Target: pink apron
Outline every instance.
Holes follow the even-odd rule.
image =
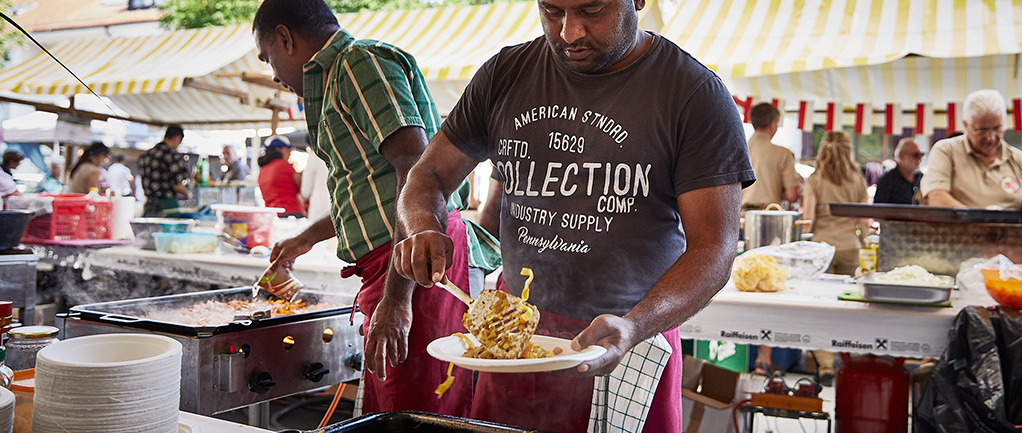
[[[390,411],[421,411],[463,417],[468,416],[472,395],[473,372],[455,367],[452,372],[456,378],[450,389],[439,399],[433,391],[446,379],[447,364],[429,356],[425,348],[434,339],[465,331],[461,321],[468,307],[441,288],[416,286],[412,301],[413,319],[409,335],[409,352],[407,360],[396,367],[387,366],[387,380],[382,382],[373,374],[366,373],[363,406],[363,413]],[[372,312],[382,296],[384,278],[390,265],[391,247],[390,242],[359,258],[355,265],[342,271],[342,276],[361,275],[362,287],[356,298],[356,303],[364,314],[363,333],[367,335]],[[446,234],[452,238],[455,248],[452,267],[447,270],[448,278],[457,286],[465,289],[469,288],[467,239],[466,228],[458,210],[449,212]]]
[[[536,429],[562,433],[585,432],[588,426],[594,383],[594,378],[573,378],[544,373],[493,373],[479,372],[470,418],[512,425],[527,429]],[[663,333],[672,347],[673,351],[659,383],[643,429],[647,433],[682,432],[682,405],[681,401],[682,357],[680,338],[677,327]],[[542,312],[537,334],[571,339],[586,327],[589,323],[547,312]],[[507,290],[501,277],[498,281],[498,290]]]

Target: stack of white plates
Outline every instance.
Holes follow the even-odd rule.
[[[182,346],[178,341],[163,336],[142,334],[102,334],[63,340],[46,347],[38,353],[35,374],[33,433],[81,433],[102,432],[107,433],[132,432],[177,433],[178,429]]]
[[[14,413],[15,402],[16,398],[13,392],[5,388],[0,387],[0,433],[11,433],[13,429]]]

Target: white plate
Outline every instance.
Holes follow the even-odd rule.
[[[564,352],[549,358],[525,359],[483,359],[463,357],[466,347],[460,338],[456,336],[443,337],[433,341],[427,346],[427,352],[433,357],[446,362],[451,362],[460,367],[472,370],[489,372],[512,373],[540,372],[561,370],[574,367],[585,361],[592,360],[604,354],[607,350],[601,346],[594,345],[586,348],[579,352],[573,351],[570,347],[570,340],[547,336],[534,335],[530,341],[546,350],[552,350],[556,347],[560,347]],[[474,344],[480,344],[473,336],[467,334]]]

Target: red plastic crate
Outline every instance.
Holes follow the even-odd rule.
[[[81,194],[42,194],[40,195],[53,197],[52,213],[38,216],[33,218],[22,238],[23,243],[41,243],[47,240],[83,240],[110,239],[109,221],[112,210],[112,202],[104,200],[93,201]]]

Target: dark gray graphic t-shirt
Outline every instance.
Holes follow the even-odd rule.
[[[623,70],[602,76],[587,76],[567,70],[542,38],[503,50],[481,67],[441,129],[462,151],[480,161],[491,158],[503,184],[500,237],[504,264],[504,278],[513,293],[520,293],[525,281],[519,269],[532,268],[535,275],[530,298],[540,309],[587,321],[602,313],[622,315],[632,308],[685,250],[686,242],[678,211],[677,196],[690,190],[754,180],[743,131],[732,97],[718,77],[671,42],[657,35],[650,49],[640,59]]]

